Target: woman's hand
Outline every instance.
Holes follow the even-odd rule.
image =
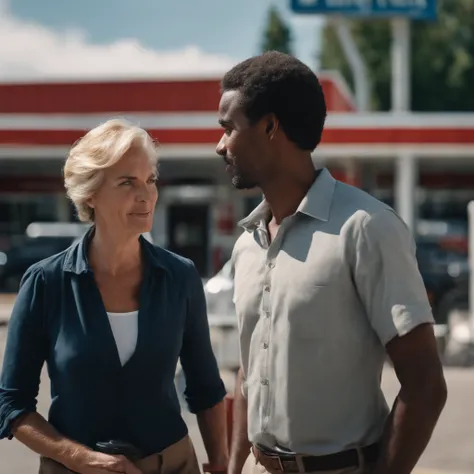
[[[76,466],[72,466],[72,470],[80,474],[108,474],[112,473],[131,474],[143,474],[141,470],[136,467],[133,462],[121,455],[111,455],[93,451],[88,451],[81,456],[74,464]]]

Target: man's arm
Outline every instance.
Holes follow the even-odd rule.
[[[427,445],[446,400],[446,386],[432,326],[434,322],[424,283],[418,268],[415,243],[407,226],[393,210],[386,209],[367,216],[356,224],[350,241],[348,257],[351,261],[356,286],[370,323],[391,360],[401,385],[401,389],[385,427],[380,458],[375,474],[410,474]]]
[[[385,428],[382,443],[382,450],[374,474],[407,474],[411,473],[425,449],[429,441],[447,398],[447,389],[432,327],[427,324],[419,326],[403,337],[397,337],[388,343],[386,348],[401,386]]]
[[[235,390],[234,401],[233,426],[231,447],[228,474],[240,474],[251,449],[251,444],[248,439],[247,422],[247,401],[243,394],[243,374],[241,368],[238,373]]]

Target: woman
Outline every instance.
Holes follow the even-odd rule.
[[[145,131],[122,120],[110,120],[87,133],[71,150],[65,165],[65,186],[81,220],[94,223],[82,239],[64,252],[33,265],[24,275],[11,317],[0,387],[0,438],[14,437],[41,455],[40,470],[41,474],[74,472],[85,474],[113,472],[132,474],[171,473],[195,474],[200,471],[180,410],[174,379],[179,358],[186,377],[185,396],[191,412],[196,413],[210,464],[224,466],[227,462],[226,431],[223,399],[226,394],[211,347],[204,295],[200,277],[190,261],[150,244],[140,235],[151,230],[157,195],[157,152],[154,142]],[[36,410],[40,371],[45,360],[51,380],[52,402],[47,422]],[[127,443],[117,450],[118,441]]]

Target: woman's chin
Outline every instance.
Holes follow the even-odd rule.
[[[132,219],[129,223],[128,229],[132,230],[138,234],[146,233],[151,231],[153,223],[153,220],[150,218],[146,219],[140,218],[136,219]]]

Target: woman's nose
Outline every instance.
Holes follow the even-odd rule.
[[[137,199],[140,201],[149,201],[151,198],[153,191],[148,183],[145,184],[140,186],[137,193]]]

